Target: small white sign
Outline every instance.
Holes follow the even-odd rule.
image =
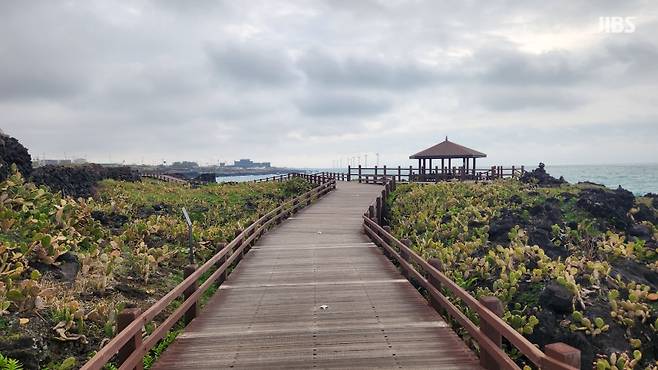
[[[187,224],[189,226],[193,225],[192,224],[191,220],[185,207],[183,207],[182,210],[184,216]]]

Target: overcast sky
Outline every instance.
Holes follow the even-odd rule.
[[[0,128],[25,144],[34,157],[84,157],[96,161],[156,162],[182,160],[213,163],[246,157],[279,165],[328,167],[337,160],[367,154],[372,165],[378,152],[381,164],[408,164],[408,156],[448,137],[454,142],[488,153],[487,163],[506,164],[624,163],[658,162],[658,2],[654,1],[351,1],[54,1],[4,0],[0,2]],[[601,16],[632,17],[633,33],[609,33],[601,31]]]

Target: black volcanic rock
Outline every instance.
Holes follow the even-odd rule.
[[[566,288],[556,283],[552,282],[543,289],[539,297],[539,301],[542,307],[550,309],[557,313],[566,314],[573,312],[573,303],[574,295]]]
[[[524,225],[524,221],[521,216],[508,210],[503,210],[500,216],[490,220],[489,227],[489,240],[493,242],[504,243],[510,242],[508,234],[512,228],[513,228],[517,225]]]
[[[654,210],[644,204],[638,204],[637,208],[638,210],[633,216],[637,222],[646,221],[650,222],[654,224],[658,224],[658,218]]]
[[[216,181],[216,177],[215,173],[202,173],[194,178],[194,180],[198,182],[209,183],[215,183]]]
[[[635,224],[630,227],[629,231],[629,235],[630,235],[639,239],[647,241],[651,239],[653,235],[651,230],[645,225],[639,224]]]
[[[524,173],[521,177],[520,180],[525,183],[532,183],[536,184],[540,186],[558,186],[562,184],[566,183],[563,177],[556,179],[546,172],[544,163],[539,163],[539,167],[532,171]]]
[[[622,230],[626,230],[629,226],[631,222],[628,216],[628,212],[634,206],[634,195],[630,192],[620,187],[614,191],[603,188],[587,188],[582,190],[579,194],[577,204],[578,207]]]
[[[65,195],[76,197],[89,197],[93,195],[93,189],[98,181],[105,179],[112,179],[122,181],[138,181],[140,178],[138,173],[129,167],[106,167],[96,164],[87,164],[80,166],[60,166],[48,165],[34,169],[31,177],[31,181],[38,185],[45,185],[54,191],[60,191]]]
[[[15,164],[20,173],[26,178],[29,177],[32,170],[32,160],[30,155],[25,147],[19,143],[17,139],[3,134],[0,131],[0,181],[4,181],[9,176],[11,165]]]

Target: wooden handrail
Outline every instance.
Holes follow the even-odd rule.
[[[174,182],[183,184],[187,184],[190,182],[189,181],[172,176],[164,174],[154,173],[141,173],[140,176],[143,177],[155,179],[167,182]]]
[[[345,176],[347,181],[354,181],[370,183],[370,179],[382,176],[389,178],[394,178],[399,182],[405,181],[410,182],[420,181],[421,182],[433,182],[445,180],[473,180],[477,181],[490,180],[505,178],[518,178],[526,172],[524,166],[513,166],[509,167],[495,166],[488,168],[446,167],[442,168],[438,166],[420,168],[411,166],[407,167],[397,166],[398,167],[378,166],[371,167],[355,166],[356,167],[348,166]]]
[[[314,178],[320,183],[316,187],[278,206],[261,217],[238,234],[234,239],[181,282],[136,318],[93,356],[81,369],[88,370],[100,370],[122,348],[137,335],[141,335],[142,328],[151,321],[189,288],[195,284],[202,275],[208,271],[224,257],[223,262],[204,283],[189,296],[182,303],[154,332],[143,341],[142,345],[135,349],[131,355],[121,364],[120,369],[133,369],[141,362],[144,355],[157,344],[185,313],[189,309],[196,304],[201,296],[235,260],[241,257],[247,247],[259,237],[274,222],[279,221],[298,209],[303,207],[308,203],[299,200],[310,201],[314,196],[321,197],[336,187],[336,180],[327,178],[323,179],[317,176]],[[230,251],[232,252],[229,258],[224,258]]]
[[[483,304],[410,248],[395,237],[380,225],[377,221],[382,219],[382,210],[378,206],[383,204],[389,193],[395,189],[395,178],[385,182],[383,192],[363,216],[364,222],[364,230],[373,242],[385,250],[385,254],[398,263],[407,277],[412,278],[420,284],[438,304],[466,330],[477,342],[482,350],[503,369],[519,369],[512,359],[497,345],[444,295],[440,292],[440,288],[445,289],[453,295],[458,298],[479,315],[481,322],[485,322],[498,334],[504,337],[530,361],[541,368],[547,370],[575,370],[579,367],[569,364],[565,364],[543,352]],[[572,351],[578,351],[564,344],[562,347]]]
[[[447,313],[459,323],[476,341],[479,345],[494,357],[496,362],[500,365],[504,365],[506,369],[520,369],[506,353],[481,332],[479,327],[474,324],[465,314],[446,297],[406,260],[371,228],[366,225],[366,233],[374,240],[377,245],[381,246],[387,250],[389,256],[394,257],[408,274],[416,281],[427,290],[430,295],[445,309]],[[373,223],[375,222],[364,216],[365,220]],[[405,252],[410,249],[406,248]]]

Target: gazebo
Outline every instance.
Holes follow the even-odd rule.
[[[418,174],[421,181],[445,179],[459,176],[463,178],[466,177],[475,176],[476,164],[476,158],[481,158],[486,157],[486,154],[449,141],[447,135],[444,141],[415,154],[409,157],[411,159],[418,159]],[[441,159],[441,165],[439,170],[438,164],[432,172],[432,159]],[[452,159],[462,159],[461,167],[457,168],[452,166]]]

